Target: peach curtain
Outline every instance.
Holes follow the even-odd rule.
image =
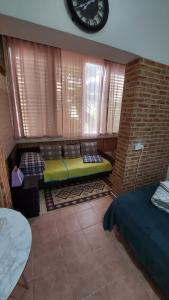
[[[63,112],[63,137],[97,136],[101,134],[107,134],[118,133],[119,127],[123,89],[125,69],[124,65],[114,63],[100,59],[86,56],[65,50],[61,50],[62,82]]]
[[[62,50],[61,53],[62,63],[61,61],[62,67],[62,86],[63,108],[63,137],[80,137],[82,133],[82,113],[83,107],[82,109],[83,86],[83,56],[79,54],[70,51]]]
[[[109,98],[108,106],[107,125],[107,133],[111,134],[112,132],[114,133],[118,133],[119,129],[121,110],[122,98],[123,94],[123,90],[125,71],[125,66],[123,65],[118,64],[114,63],[111,63],[110,68],[110,78],[109,83],[110,81],[109,88],[109,95],[108,100]]]
[[[6,164],[5,157],[1,144],[0,146],[0,207],[10,207],[12,206],[10,190],[8,176]]]
[[[86,57],[84,61],[84,83],[83,90],[84,88],[83,99],[83,135],[86,136],[94,135],[96,136],[100,134],[105,132],[103,123],[106,123],[107,107],[107,94],[106,92],[107,88],[106,75],[107,67],[104,63],[104,60],[91,57]]]
[[[62,134],[62,114],[61,75],[60,54],[60,49],[52,47],[34,43],[12,38],[7,39],[8,52],[10,63],[11,83],[11,87],[13,91],[13,106],[15,113],[14,123],[15,125],[15,135],[18,136],[40,136],[38,137],[47,136],[61,136]]]
[[[107,126],[107,111],[109,96],[109,90],[111,66],[111,63],[103,60],[92,57],[85,56],[72,52],[63,50],[61,51],[62,63],[61,61],[62,69],[62,85],[63,107],[63,137],[96,136],[100,134],[106,134]]]
[[[65,50],[7,37],[7,42],[10,65],[11,88],[13,91],[13,104],[15,135],[17,137],[30,137],[59,136],[71,138],[85,136],[96,136],[107,133],[118,132],[120,116],[124,77],[124,66],[93,57],[84,56],[80,54]]]

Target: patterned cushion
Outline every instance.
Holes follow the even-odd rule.
[[[164,181],[166,182],[161,182],[159,187],[156,190],[154,194],[151,199],[152,203],[159,208],[169,213],[169,181]]]
[[[22,154],[19,168],[21,169],[24,175],[38,175],[42,176],[43,172],[43,171],[45,168],[45,164],[43,159],[40,154],[41,153],[31,152],[26,152]]]
[[[40,150],[42,157],[46,160],[61,160],[62,158],[62,146],[60,145],[42,145],[40,146]]]
[[[82,155],[94,155],[98,154],[97,146],[97,142],[82,142],[81,145],[81,149]]]
[[[86,163],[99,163],[103,162],[103,159],[101,155],[84,155],[83,158],[83,162]]]
[[[64,144],[66,145],[63,145],[64,157],[67,158],[77,158],[81,156],[80,151],[80,144],[76,144],[68,145]]]

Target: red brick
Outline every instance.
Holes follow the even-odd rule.
[[[169,161],[169,133],[168,135],[169,127],[169,67],[143,58],[141,58],[129,63],[126,67],[124,89],[119,134],[116,155],[116,160],[113,172],[113,191],[117,194],[123,191],[133,189],[137,186],[139,186],[162,180],[165,178]],[[145,146],[143,153],[137,152],[133,150],[133,143],[138,142],[140,138]],[[137,172],[138,163],[141,154],[140,164]],[[137,181],[135,183],[136,171],[137,173]]]

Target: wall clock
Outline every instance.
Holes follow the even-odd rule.
[[[109,7],[108,0],[67,0],[68,7],[70,11],[72,16],[72,20],[83,29],[88,31],[89,32],[96,32],[102,29],[106,23],[108,18],[109,11]]]

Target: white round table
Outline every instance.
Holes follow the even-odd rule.
[[[32,235],[30,226],[28,222],[24,216],[20,213],[12,209],[0,208],[0,300],[7,300],[10,295],[15,287],[24,270],[30,253],[32,241]]]

